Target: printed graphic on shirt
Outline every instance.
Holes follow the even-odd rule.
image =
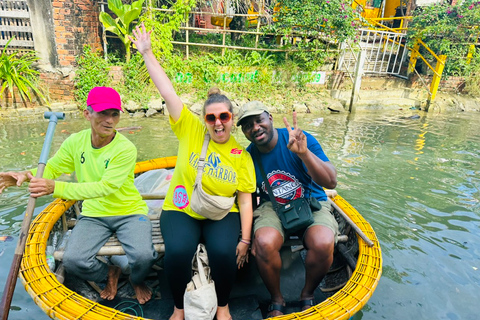
[[[183,185],[179,185],[175,187],[173,195],[173,203],[177,208],[182,209],[188,206],[189,205],[189,201],[188,196],[186,189]]]
[[[230,153],[233,155],[241,155],[242,151],[243,151],[242,149],[234,148],[232,148]]]
[[[109,168],[108,167],[109,161],[110,163],[110,158],[104,160],[105,165],[105,169]]]
[[[80,161],[82,165],[85,161],[84,153],[86,152],[82,152],[81,154]]]
[[[231,166],[223,165],[219,157],[216,152],[212,152],[205,161],[204,170],[204,174],[213,178],[221,181],[225,183],[233,184],[237,183],[236,177],[236,173]],[[189,159],[189,163],[196,171],[198,164],[199,158],[199,154],[192,152]]]
[[[268,180],[271,186],[276,201],[283,204],[295,199],[303,196],[304,190],[302,185],[294,176],[289,173],[284,171],[278,170],[279,171],[274,171],[268,174]],[[262,182],[262,188],[263,192],[268,193],[264,182]]]

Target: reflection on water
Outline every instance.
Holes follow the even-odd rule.
[[[359,113],[355,115],[339,114],[301,115],[300,126],[316,136],[338,171],[338,192],[357,208],[372,225],[380,240],[384,259],[384,273],[374,294],[362,311],[353,319],[477,319],[477,298],[480,285],[480,136],[478,129],[480,114],[461,114],[439,115],[376,111]],[[24,169],[37,163],[47,125],[46,120],[11,123],[0,122],[0,171]],[[156,157],[177,155],[177,140],[170,128],[166,117],[149,119],[122,119],[118,127],[126,127],[121,132],[137,145],[139,161]],[[0,235],[13,235],[15,241],[0,243],[0,264],[3,271],[9,269],[28,196],[25,188],[12,189],[0,196]],[[19,309],[11,312],[11,319],[47,319],[19,284],[12,304]],[[54,152],[67,136],[88,126],[83,119],[70,117],[58,123],[52,147]],[[52,198],[46,197],[38,200],[36,212],[40,211]],[[240,129],[233,133],[243,145],[248,144]],[[7,272],[1,272],[0,286],[4,286]],[[282,126],[281,116],[274,115],[275,125]]]

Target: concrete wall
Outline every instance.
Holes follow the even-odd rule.
[[[102,26],[98,18],[100,10],[100,6],[96,0],[28,0],[35,44],[35,48],[40,58],[41,79],[49,90],[49,96],[51,101],[72,101],[74,97],[74,69],[76,65],[75,59],[82,54],[84,45],[89,45],[95,49],[102,49],[101,30]]]

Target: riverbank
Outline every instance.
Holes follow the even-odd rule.
[[[431,105],[427,107],[428,92],[425,88],[414,86],[406,81],[398,78],[371,78],[365,77],[362,81],[361,89],[355,102],[356,111],[367,110],[402,110],[406,109],[426,111],[435,113],[458,112],[480,112],[480,98],[449,92],[439,92]],[[351,83],[346,82],[341,84],[335,89],[331,89],[324,86],[309,86],[305,88],[286,92],[266,93],[261,97],[248,97],[244,95],[237,98],[238,95],[224,91],[222,92],[232,99],[235,114],[239,107],[250,100],[262,100],[272,113],[288,113],[294,110],[300,113],[347,112],[350,104],[351,94]],[[45,111],[72,113],[80,113],[81,107],[74,101],[67,102],[54,102],[49,106],[36,106],[31,104],[27,107],[0,107],[0,119],[5,120],[42,117]],[[133,117],[149,117],[168,114],[161,98],[157,97],[150,100],[147,106],[142,106],[132,101],[123,101],[123,108]],[[182,100],[193,112],[200,114],[205,98],[199,98],[195,91],[188,93],[180,93]]]

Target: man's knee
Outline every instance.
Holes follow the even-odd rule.
[[[255,256],[260,255],[266,254],[272,252],[279,251],[283,243],[283,239],[281,235],[278,231],[273,228],[260,228],[255,234],[254,240],[254,244],[252,252]]]
[[[142,267],[143,266],[152,266],[155,261],[157,257],[157,253],[154,251],[146,251],[141,253],[136,252],[138,253],[133,257],[132,258],[133,261],[131,262],[134,268],[138,266]]]
[[[86,273],[91,271],[94,266],[94,262],[92,260],[88,260],[80,259],[74,255],[65,252],[63,259],[64,269],[68,272],[76,274],[81,274]]]
[[[335,236],[333,232],[329,229],[325,227],[322,228],[326,228],[321,232],[312,232],[315,230],[309,230],[307,234],[304,239],[306,246],[308,250],[312,250],[319,253],[328,254],[333,254],[335,243]],[[315,228],[322,227],[320,226],[315,226],[311,228]]]

